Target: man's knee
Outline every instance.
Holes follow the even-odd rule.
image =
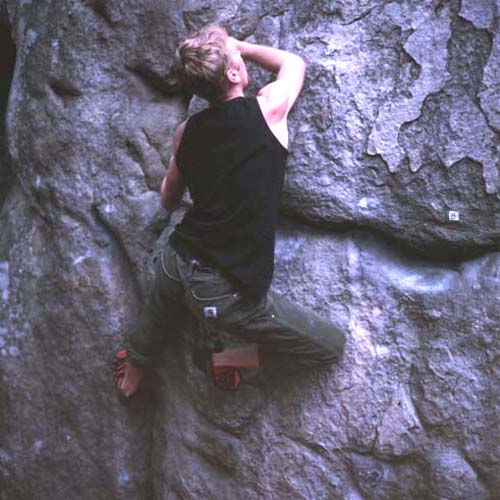
[[[346,336],[342,330],[335,328],[331,333],[326,342],[322,343],[309,357],[309,366],[326,366],[338,362],[343,353],[346,340]]]

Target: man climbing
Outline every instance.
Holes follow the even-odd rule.
[[[191,313],[210,330],[223,330],[248,343],[256,343],[262,353],[272,351],[291,358],[299,366],[317,366],[332,362],[341,356],[345,340],[342,330],[312,313],[305,311],[269,289],[274,269],[274,244],[279,202],[288,150],[287,117],[302,88],[306,66],[302,58],[286,51],[235,40],[220,26],[211,26],[201,30],[180,45],[176,54],[180,82],[189,91],[209,101],[210,106],[179,125],[173,137],[173,153],[161,189],[161,203],[166,210],[172,211],[178,208],[187,185],[194,204],[175,229],[156,264],[156,278],[145,310],[129,337],[127,347],[119,350],[114,359],[115,384],[121,397],[129,397],[137,391],[142,379],[143,371],[168,335],[175,334],[177,321]],[[250,61],[276,74],[276,80],[262,88],[255,97],[245,97],[244,91],[249,82],[245,61]],[[240,378],[230,380],[237,387]]]

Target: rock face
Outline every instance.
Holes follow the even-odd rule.
[[[0,0],[0,37],[16,64],[3,67],[0,110],[5,113],[6,133],[0,131],[0,495],[0,500],[200,499],[494,499],[500,488],[500,335],[500,69],[499,0],[322,1],[273,2],[66,0],[48,2]],[[142,308],[152,277],[151,260],[183,213],[171,218],[160,207],[157,192],[169,156],[172,131],[190,110],[171,71],[175,47],[192,29],[223,20],[235,36],[301,53],[309,63],[306,84],[290,120],[291,150],[282,202],[283,219],[278,232],[274,289],[344,326],[348,340],[343,360],[329,369],[288,373],[269,365],[234,393],[220,392],[193,363],[191,348],[197,326],[187,317],[184,329],[167,343],[163,367],[145,384],[146,390],[126,409],[115,400],[109,365],[111,354]],[[253,91],[272,77],[253,67]]]
[[[7,145],[4,116],[6,112],[10,83],[15,60],[15,47],[10,36],[5,5],[1,7],[4,11],[0,11],[0,42],[3,54],[0,63],[0,115],[2,118],[0,125],[0,208],[13,181],[13,176],[7,151]]]

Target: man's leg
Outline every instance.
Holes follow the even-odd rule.
[[[276,352],[292,358],[295,364],[307,367],[313,367],[331,363],[341,356],[345,342],[345,335],[342,329],[312,312],[304,309],[275,293],[271,292],[258,303],[236,291],[232,285],[213,268],[204,266],[197,270],[196,265],[192,273],[183,273],[187,278],[184,283],[189,301],[189,307],[193,313],[211,329],[226,331],[249,342],[258,343],[262,352]]]
[[[267,296],[258,304],[250,315],[244,316],[245,306],[238,312],[238,307],[234,307],[235,323],[231,328],[235,335],[240,336],[249,342],[254,342],[258,343],[263,353],[277,353],[284,356],[296,365],[307,367],[312,367],[326,365],[338,360],[342,354],[345,342],[345,334],[339,327],[316,314],[300,307],[287,299],[274,292],[269,292]],[[237,316],[242,316],[239,322]]]
[[[142,379],[144,367],[152,364],[154,355],[158,354],[167,336],[173,333],[188,311],[182,303],[183,290],[178,274],[174,251],[167,246],[156,262],[156,272],[155,281],[149,295],[146,306],[138,320],[134,324],[129,333],[126,350],[126,362],[120,367],[123,376],[119,378],[117,385],[118,389],[126,398],[136,392]]]

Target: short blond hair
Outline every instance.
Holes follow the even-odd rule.
[[[221,25],[213,25],[201,29],[192,36],[180,44],[176,53],[176,71],[181,84],[189,91],[213,103],[222,99],[230,88],[230,83],[226,76],[226,72],[230,64],[230,59],[227,47],[228,33]]]

